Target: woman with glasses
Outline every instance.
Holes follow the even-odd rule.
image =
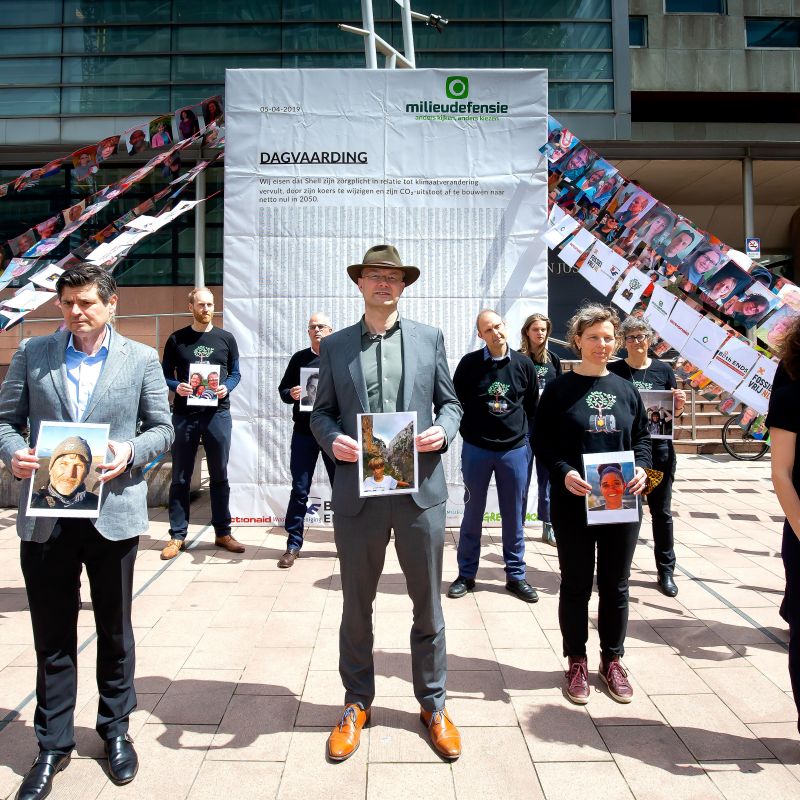
[[[593,303],[581,308],[569,322],[567,342],[581,359],[574,368],[548,383],[541,397],[535,419],[534,451],[551,473],[551,517],[558,534],[556,540],[561,578],[558,613],[564,654],[568,659],[566,695],[573,703],[586,704],[590,697],[586,648],[588,636],[589,605],[595,571],[595,549],[599,600],[597,625],[601,651],[600,677],[615,701],[630,703],[634,692],[620,661],[627,631],[630,569],[641,521],[588,525],[586,497],[592,492],[592,484],[585,479],[582,455],[633,450],[636,467],[633,478],[623,487],[627,495],[640,495],[646,484],[645,467],[650,467],[650,444],[645,409],[640,395],[630,383],[609,372],[608,362],[617,348],[620,322],[615,310]]]
[[[785,515],[781,553],[785,569],[786,583],[784,598],[780,610],[781,615],[789,624],[789,671],[793,694],[798,713],[798,729],[800,733],[800,436],[800,357],[800,317],[797,317],[781,343],[781,360],[774,381],[766,423],[770,430],[772,461],[772,481],[778,500]]]
[[[659,586],[664,595],[675,597],[679,591],[674,579],[675,558],[671,501],[672,487],[676,466],[675,452],[671,439],[652,439],[652,454],[653,468],[664,473],[663,479],[646,497],[651,514],[655,556]],[[648,350],[653,338],[653,332],[647,323],[640,319],[627,317],[621,327],[627,354],[626,358],[608,365],[611,372],[631,382],[639,390],[668,390],[673,392],[676,418],[682,415],[685,403],[685,393],[677,388],[676,378],[670,366],[649,356]]]
[[[522,327],[519,353],[530,355],[537,376],[540,397],[546,385],[562,373],[560,359],[546,347],[552,330],[552,322],[545,314],[535,313],[527,317]],[[553,546],[557,546],[550,513],[550,486],[549,473],[539,458],[535,459],[538,489],[537,516],[543,524],[542,541]],[[533,463],[529,466],[528,485],[530,485]],[[531,442],[533,439],[533,431],[531,431]]]

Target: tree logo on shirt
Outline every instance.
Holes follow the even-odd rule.
[[[505,398],[508,391],[511,387],[499,381],[496,381],[488,387],[487,392],[494,397],[489,404],[490,410],[494,413],[504,413],[509,408]]]
[[[653,386],[651,382],[647,381],[640,381],[634,379],[632,382],[635,387],[639,390],[652,390]]]
[[[612,408],[616,401],[616,396],[612,394],[599,391],[592,391],[586,398],[587,405],[592,409],[596,409],[598,413],[590,416],[590,432],[609,433],[616,432],[615,416],[608,414],[603,413]]]
[[[214,352],[214,348],[202,345],[198,345],[193,351],[195,356],[201,361],[208,359]]]
[[[546,378],[549,370],[547,365],[534,365],[535,372],[537,377],[537,381],[540,393],[544,390],[546,383]]]

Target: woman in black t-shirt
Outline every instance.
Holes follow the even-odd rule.
[[[779,613],[789,623],[789,670],[794,699],[798,710],[798,729],[800,733],[800,435],[800,343],[800,316],[784,337],[781,348],[782,359],[775,377],[766,423],[770,430],[772,458],[772,481],[779,503],[786,516],[781,551],[786,577],[785,596]]]
[[[546,348],[552,329],[552,322],[545,314],[533,313],[524,321],[521,331],[520,353],[528,355],[533,361],[538,383],[540,397],[547,383],[559,376],[562,372],[560,359]],[[556,541],[550,513],[550,488],[549,473],[539,458],[535,459],[538,486],[537,517],[543,523],[542,540],[555,547]],[[529,467],[528,486],[530,485],[533,463],[533,459]],[[527,503],[523,503],[523,509],[527,508]]]
[[[588,637],[588,608],[592,589],[597,549],[598,627],[601,650],[600,676],[614,699],[627,704],[634,693],[620,662],[627,628],[630,568],[641,522],[587,525],[586,498],[593,486],[583,478],[583,455],[633,450],[636,467],[634,478],[626,484],[626,493],[639,495],[646,485],[645,467],[651,467],[651,451],[645,409],[638,391],[630,383],[609,372],[607,366],[619,343],[619,319],[612,308],[594,304],[582,307],[570,321],[567,342],[582,358],[573,370],[548,383],[540,400],[535,420],[534,452],[551,473],[551,514],[556,531],[561,581],[559,596],[559,619],[565,655],[568,659],[567,695],[574,703],[585,704],[589,698],[586,644]]]
[[[664,478],[646,497],[651,516],[658,585],[663,593],[670,597],[677,596],[678,590],[673,577],[676,560],[674,550],[673,521],[671,510],[672,487],[676,466],[676,458],[672,441],[664,439],[653,439],[652,444],[652,454],[653,468],[664,473]],[[649,356],[648,350],[654,337],[653,331],[646,322],[630,315],[622,322],[621,331],[627,351],[627,358],[609,364],[609,370],[632,383],[639,390],[668,390],[674,393],[675,416],[680,417],[683,413],[685,402],[685,393],[677,388],[676,378],[670,366]],[[651,435],[655,431],[649,427]]]

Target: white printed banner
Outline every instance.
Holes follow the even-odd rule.
[[[403,294],[401,314],[444,329],[451,372],[463,354],[477,347],[474,319],[480,308],[494,307],[505,317],[509,331],[518,331],[529,313],[547,311],[546,191],[546,164],[536,149],[547,137],[547,78],[544,70],[461,70],[458,77],[442,70],[227,70],[224,257],[225,327],[236,336],[241,356],[242,382],[232,396],[234,427],[229,473],[233,524],[282,524],[289,494],[290,407],[280,401],[277,388],[292,353],[308,346],[305,323],[315,310],[328,313],[336,330],[358,322],[364,303],[345,272],[373,245],[395,244],[404,262],[421,268],[421,278]],[[448,525],[458,524],[464,509],[457,442],[444,458],[449,491]],[[311,493],[307,523],[330,523],[329,486],[320,460]],[[487,509],[487,524],[500,521],[493,496]],[[535,510],[535,483],[528,506]]]
[[[722,327],[714,321],[714,318],[703,317],[692,332],[680,353],[699,369],[704,370],[722,345],[729,335],[729,331]]]
[[[678,351],[682,352],[685,344],[695,328],[703,318],[701,314],[679,299],[673,307],[662,334],[663,338]]]
[[[746,342],[740,340],[735,337],[730,337],[720,348],[712,360],[702,371],[709,378],[723,387],[726,391],[733,392],[741,383],[760,355]]]
[[[777,366],[777,362],[761,354],[742,383],[733,393],[735,397],[762,414],[767,413],[772,387]]]

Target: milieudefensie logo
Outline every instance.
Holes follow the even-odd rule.
[[[446,76],[444,87],[445,96],[452,102],[443,103],[427,99],[405,105],[405,113],[440,115],[452,114],[457,115],[479,115],[494,116],[507,114],[509,109],[508,104],[498,100],[488,103],[480,103],[469,100],[470,86],[469,77],[461,75]]]

